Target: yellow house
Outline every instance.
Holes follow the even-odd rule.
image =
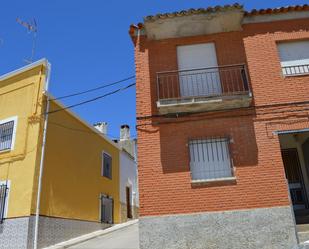
[[[85,122],[68,110],[47,93],[50,71],[50,64],[44,59],[0,77],[0,248],[40,248],[109,226],[112,223],[120,223],[119,178],[119,161],[121,148],[99,131]]]

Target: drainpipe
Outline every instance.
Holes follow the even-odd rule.
[[[50,76],[50,72],[51,68],[50,64],[46,61],[46,68],[47,66],[46,73],[46,79],[45,86],[43,94],[45,94],[47,103],[44,117],[43,136],[42,146],[41,151],[41,155],[39,172],[38,187],[36,202],[36,211],[35,220],[34,239],[34,243],[33,248],[36,249],[38,248],[38,234],[39,220],[40,206],[41,192],[42,184],[42,180],[44,165],[45,148],[46,142],[46,138],[48,119],[48,113],[50,104],[49,101],[49,97],[47,93],[48,89],[49,82]]]

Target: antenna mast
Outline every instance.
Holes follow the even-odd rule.
[[[19,18],[16,19],[17,23],[18,23],[27,29],[28,33],[28,34],[32,34],[32,46],[31,55],[30,59],[25,59],[24,61],[29,64],[32,63],[35,55],[36,45],[37,31],[38,31],[37,27],[37,23],[35,19],[36,18],[34,18],[28,22],[23,21]]]

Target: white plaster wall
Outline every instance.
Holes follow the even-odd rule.
[[[120,156],[120,200],[122,203],[126,203],[126,187],[128,186],[132,188],[132,196],[131,205],[139,207],[139,194],[138,190],[137,171],[137,164],[131,156],[127,153],[123,151],[121,151]]]

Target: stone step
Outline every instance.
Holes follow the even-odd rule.
[[[309,249],[309,244],[300,244],[297,249]]]
[[[297,232],[309,232],[309,224],[298,224],[300,225],[296,225]]]
[[[298,234],[299,242],[302,243],[306,241],[309,241],[309,232],[298,232]]]

